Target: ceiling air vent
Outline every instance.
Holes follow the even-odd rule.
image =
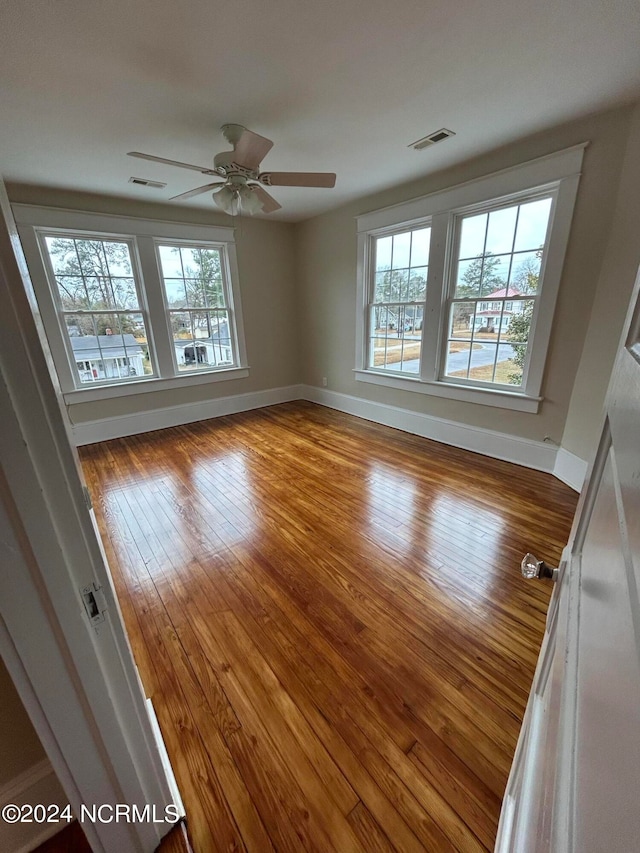
[[[161,189],[167,186],[166,182],[162,182],[145,179],[134,177],[130,177],[128,182],[137,185],[144,186],[154,188]]]
[[[435,144],[444,140],[451,136],[455,135],[455,132],[445,128],[442,128],[412,143],[408,146],[417,150],[421,150],[426,147]]]

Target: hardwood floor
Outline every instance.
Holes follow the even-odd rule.
[[[48,840],[36,848],[32,853],[91,853],[91,848],[85,836],[81,824],[74,821]],[[193,853],[185,833],[184,823],[180,822],[163,839],[158,849],[158,853]]]
[[[307,403],[297,402],[82,448],[81,455],[141,677],[155,707],[186,806],[188,830],[195,853],[236,850],[266,851],[479,851],[493,848],[499,809],[539,649],[550,590],[550,582],[524,582],[518,562],[528,549],[551,562],[557,561],[568,535],[577,496],[553,477],[432,442]]]

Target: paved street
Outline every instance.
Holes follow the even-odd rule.
[[[493,364],[495,353],[495,346],[491,345],[480,345],[482,349],[474,349],[472,353],[472,367],[476,367]],[[468,363],[469,355],[468,350],[456,353],[450,354],[448,358],[447,369],[448,374],[466,369]],[[505,344],[501,344],[498,348],[498,362],[504,361],[513,357],[513,349],[511,345]],[[403,372],[415,373],[419,373],[419,359],[413,359],[406,362],[402,365]]]

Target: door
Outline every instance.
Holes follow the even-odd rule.
[[[549,609],[546,631],[503,805],[496,847],[497,853],[512,853],[624,853],[640,849],[640,607],[638,592],[640,579],[640,272],[606,400],[604,422],[597,454],[584,486],[568,546],[564,551]]]
[[[0,651],[75,814],[82,815],[82,807],[103,809],[102,818],[82,824],[93,851],[151,853],[183,812],[155,722],[143,694],[92,517],[85,500],[76,457],[69,441],[67,423],[47,365],[46,356],[28,299],[30,285],[4,186],[0,180],[0,405],[2,416],[0,437]],[[122,821],[113,816],[116,805],[154,809],[154,819]],[[64,827],[64,820],[55,816],[50,821]]]

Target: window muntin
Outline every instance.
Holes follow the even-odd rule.
[[[141,301],[129,242],[123,240],[67,233],[42,235],[42,241],[51,272],[54,296],[75,382],[80,385],[117,383],[140,379],[155,374],[148,341],[146,314]]]
[[[431,230],[429,226],[416,228],[372,238],[373,269],[372,290],[369,312],[368,366],[377,370],[413,374],[419,373],[422,344],[422,334],[429,258]]]
[[[438,191],[357,216],[358,243],[356,353],[355,380],[377,385],[501,408],[533,413],[539,411],[545,368],[555,309],[571,227],[586,142],[558,152]],[[497,255],[515,255],[539,246],[540,233],[531,235],[522,224],[511,247],[498,228],[492,228],[488,243],[480,220],[467,225],[465,247],[462,252],[460,219],[531,203],[550,197],[552,201],[537,293],[524,296],[534,300],[534,313],[526,349],[521,385],[446,376],[451,325],[451,303],[456,297],[457,276],[465,273],[458,263],[483,256],[486,250]],[[373,292],[374,260],[373,239],[416,228],[427,223],[431,224],[432,234],[419,375],[378,369],[370,364],[369,354],[371,296]],[[461,301],[475,301],[481,295],[458,297]],[[488,306],[501,299],[484,299]],[[513,340],[514,345],[526,342]]]
[[[173,349],[174,361],[179,372],[205,371],[231,367],[237,363],[231,331],[232,325],[223,247],[197,246],[163,243],[157,246],[164,295]]]
[[[549,194],[540,197],[525,199],[515,204],[461,215],[456,218],[456,240],[457,252],[454,260],[452,282],[453,296],[448,300],[447,313],[446,351],[441,376],[448,381],[522,387],[530,346],[530,329],[539,294],[541,264],[545,249],[553,196]]]

